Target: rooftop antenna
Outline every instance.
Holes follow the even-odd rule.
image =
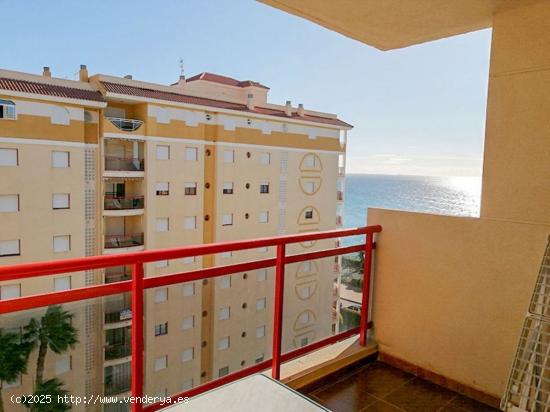
[[[181,57],[179,61],[180,71],[180,80],[184,80],[185,78],[184,71],[184,67],[183,60]]]

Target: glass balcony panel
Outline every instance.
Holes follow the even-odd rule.
[[[136,233],[132,234],[108,235],[105,236],[105,248],[109,249],[112,248],[125,248],[129,247],[142,246],[144,243],[144,237],[143,233]]]
[[[135,119],[130,119],[111,117],[106,118],[118,129],[122,131],[131,132],[138,130],[143,124],[143,121]]]
[[[125,157],[106,155],[105,158],[105,170],[112,171],[144,171],[144,158],[129,157]]]
[[[121,210],[144,209],[144,196],[125,196],[105,195],[104,200],[104,210]]]
[[[2,349],[14,356],[27,352],[29,344],[33,343],[29,356],[23,356],[24,361],[20,373],[15,373],[9,382],[2,382],[2,394],[6,411],[25,411],[23,405],[12,404],[9,399],[13,396],[28,396],[45,390],[53,396],[48,410],[67,410],[72,406],[58,401],[57,395],[66,395],[83,396],[88,390],[95,394],[103,394],[102,376],[103,360],[98,357],[101,342],[98,337],[101,333],[101,326],[94,321],[102,310],[102,299],[98,298],[6,314],[0,315],[0,334],[2,341]],[[73,274],[73,284],[84,284],[84,273]],[[31,280],[35,283],[47,283],[51,280],[49,276]],[[37,368],[43,372],[40,387],[36,386]],[[49,338],[49,343],[42,344],[40,338],[46,334]],[[37,355],[43,346],[46,354],[43,358]],[[56,344],[56,354],[51,348]],[[90,329],[94,333],[87,333]]]

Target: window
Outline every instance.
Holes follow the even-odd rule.
[[[189,283],[184,285],[183,286],[183,296],[185,297],[189,297],[194,295],[195,293],[195,287],[194,283]]]
[[[19,195],[0,195],[0,212],[15,212],[19,211]]]
[[[52,154],[52,167],[55,168],[68,168],[70,165],[70,156],[69,152],[65,151],[53,151]]]
[[[309,323],[311,319],[309,311],[304,311],[299,317],[299,322],[303,324],[305,324]]]
[[[70,251],[70,235],[59,235],[53,237],[53,248],[54,252],[66,252]]]
[[[56,359],[55,368],[55,374],[58,375],[65,373],[71,370],[72,359],[70,355],[58,355]]]
[[[0,148],[0,166],[17,166],[18,164],[18,149],[12,149]]]
[[[70,207],[70,195],[68,194],[53,194],[52,197],[52,208],[55,209],[69,209]]]
[[[304,188],[305,192],[309,194],[313,194],[315,191],[315,182],[314,182],[309,181],[304,183]]]
[[[185,185],[185,190],[184,194],[187,195],[196,195],[197,193],[197,183],[186,182]]]
[[[309,168],[315,168],[316,164],[316,157],[314,154],[310,154],[306,156],[305,161],[305,165]]]
[[[87,123],[93,123],[93,120],[94,122],[93,116],[91,112],[87,110],[84,110],[84,122]]]
[[[181,391],[185,391],[193,388],[193,379],[191,378],[189,379],[184,380],[181,387]]]
[[[261,269],[256,272],[256,277],[257,281],[265,281],[267,278],[267,269]]]
[[[264,325],[256,328],[255,334],[256,338],[261,338],[265,336],[265,325]]]
[[[257,249],[257,252],[261,253],[265,253],[268,252],[269,248],[267,246],[265,247],[261,247]]]
[[[234,163],[234,151],[232,150],[224,150],[223,155],[223,162],[226,163]]]
[[[230,307],[226,307],[219,309],[219,320],[226,320],[230,318]]]
[[[226,226],[233,225],[233,214],[223,214],[222,219],[222,226]]]
[[[169,229],[169,218],[156,218],[156,231],[159,232],[167,232]]]
[[[267,211],[263,211],[265,212],[260,212],[259,217],[259,222],[262,223],[268,223],[269,219],[269,212]]]
[[[261,311],[266,309],[266,298],[256,299],[256,309],[257,311]]]
[[[155,336],[159,336],[166,335],[168,332],[168,322],[164,322],[166,323],[156,324],[155,327]]]
[[[227,289],[231,287],[231,277],[232,276],[229,275],[219,278],[218,283],[219,281],[219,287],[222,289]]]
[[[186,348],[182,353],[181,360],[182,358],[182,362],[189,362],[193,360],[194,358],[194,348],[192,347],[188,348]]]
[[[69,125],[70,123],[70,115],[68,110],[64,107],[54,106],[52,109],[51,119],[51,123],[57,125]]]
[[[62,277],[56,278],[54,280],[54,291],[59,291],[70,290],[71,288],[71,276],[64,276],[66,277]]]
[[[222,252],[220,255],[220,257],[224,259],[231,258],[233,254],[232,250],[227,252]]]
[[[306,286],[302,288],[300,292],[300,295],[302,299],[306,299],[310,297],[311,295],[311,288],[310,286]]]
[[[305,211],[305,219],[312,219],[313,217],[313,209],[309,209]]]
[[[169,266],[169,262],[170,261],[166,260],[155,261],[155,267],[158,268],[164,268]]]
[[[195,324],[194,316],[192,315],[185,317],[182,322],[182,329],[185,330],[193,329]]]
[[[304,272],[311,272],[311,261],[306,261],[302,263],[302,267],[301,271]]]
[[[234,186],[233,182],[224,182],[223,185],[223,194],[233,194],[234,190]]]
[[[166,288],[159,288],[155,290],[155,295],[154,299],[155,303],[159,303],[166,302],[168,299],[168,288],[164,287]]]
[[[0,120],[4,119],[7,120],[15,120],[16,118],[16,106],[14,102],[13,101],[0,99]]]
[[[165,196],[169,195],[169,183],[167,182],[157,182],[155,188],[157,197],[158,196]]]
[[[185,160],[190,161],[197,161],[198,159],[198,149],[196,148],[190,147],[186,147],[185,150]]]
[[[220,368],[218,372],[218,377],[222,377],[228,375],[229,373],[229,367],[227,366]]]
[[[10,285],[6,285],[0,286],[0,300],[4,300],[8,299],[17,298],[21,296],[21,285],[19,284],[14,284]]]
[[[218,345],[218,350],[225,350],[229,348],[230,346],[230,337],[228,336],[220,339],[219,338]]]
[[[167,368],[167,355],[165,355],[155,359],[154,369],[155,371],[159,371]]]
[[[0,241],[0,257],[13,256],[19,256],[20,254],[20,240],[6,240],[4,241]]]
[[[265,194],[269,193],[269,184],[268,182],[264,182],[260,184],[260,192],[261,194]]]
[[[260,163],[263,165],[269,165],[270,163],[270,153],[262,153],[260,157]]]
[[[183,263],[186,264],[190,264],[195,262],[196,258],[193,256],[189,257],[186,257],[182,259]]]
[[[309,340],[308,337],[303,337],[305,338],[302,338],[300,342],[300,346],[303,347],[307,345]]]
[[[197,221],[196,216],[186,216],[188,217],[184,217],[184,229],[189,230],[191,230],[196,229],[197,225]]]
[[[161,145],[157,145],[156,148],[156,159],[159,160],[169,160],[170,156],[170,146]]]

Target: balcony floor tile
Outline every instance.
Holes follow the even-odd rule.
[[[380,362],[374,362],[353,370],[349,373],[321,387],[316,388],[305,394],[326,407],[336,412],[392,412],[396,411],[427,412],[433,411],[444,412],[489,412],[497,410],[458,394],[452,391]]]

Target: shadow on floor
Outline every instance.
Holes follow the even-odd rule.
[[[423,412],[439,411],[444,412],[481,412],[498,411],[493,408],[472,400],[452,391],[419,378],[381,362],[375,362],[359,368],[325,385],[304,394],[334,412],[387,412],[400,411]]]

